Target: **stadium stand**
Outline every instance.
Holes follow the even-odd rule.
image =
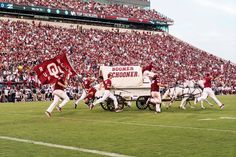
[[[163,22],[173,22],[173,20],[161,14],[154,10],[141,9],[141,8],[133,6],[122,5],[114,4],[110,4],[100,3],[92,1],[88,1],[76,0],[78,1],[72,0],[63,0],[57,1],[59,0],[43,1],[37,0],[33,1],[29,0],[11,0],[13,1],[5,0],[1,0],[0,2],[7,2],[16,4],[20,5],[31,6],[40,6],[57,9],[69,10],[77,12],[105,15],[118,16],[124,18],[134,18],[152,20],[157,20]]]
[[[35,21],[27,22],[18,20],[16,21],[10,19],[6,20],[0,20],[0,50],[1,54],[0,61],[0,80],[2,88],[1,95],[1,102],[11,101],[17,97],[25,102],[26,98],[32,100],[36,100],[35,95],[37,92],[43,100],[47,98],[50,99],[50,87],[41,87],[38,83],[37,78],[31,70],[33,66],[58,54],[63,52],[67,52],[74,67],[77,72],[85,77],[88,74],[98,77],[98,69],[101,64],[110,65],[139,65],[144,66],[152,62],[154,63],[154,71],[160,74],[162,81],[170,84],[174,84],[176,80],[183,80],[187,78],[201,79],[203,72],[213,72],[217,76],[222,70],[222,64],[224,77],[216,83],[219,88],[217,90],[221,90],[225,93],[235,91],[236,84],[236,66],[219,58],[192,46],[174,37],[167,33],[159,33],[148,31],[134,31],[136,30],[127,31],[120,29],[107,29],[76,27],[70,27],[66,24],[61,26],[56,25],[45,24]],[[72,90],[76,88],[77,82],[74,77],[71,81],[71,90],[67,93],[73,93]],[[10,92],[14,95],[9,97]],[[12,84],[17,84],[13,88]]]

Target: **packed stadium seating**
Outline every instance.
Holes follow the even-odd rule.
[[[125,18],[134,18],[152,20],[156,20],[164,22],[173,22],[173,20],[161,14],[154,10],[149,10],[141,9],[137,7],[131,7],[131,6],[112,4],[112,5],[97,3],[93,1],[85,2],[81,0],[54,0],[46,1],[34,0],[36,1],[28,0],[0,0],[2,2],[7,2],[16,4],[20,5],[33,6],[40,6],[52,8],[57,9],[71,10],[72,11],[85,13],[96,14],[106,15],[117,16]]]
[[[1,55],[0,60],[0,81],[8,85],[14,82],[16,83],[23,82],[25,88],[33,88],[38,87],[36,79],[30,68],[35,65],[54,56],[63,52],[67,52],[74,67],[77,72],[82,75],[91,75],[98,76],[98,69],[100,64],[111,65],[139,65],[143,66],[147,65],[152,61],[154,65],[154,71],[158,73],[161,81],[172,84],[177,80],[192,79],[201,79],[204,72],[210,72],[218,76],[221,71],[224,75],[218,83],[218,86],[223,86],[222,82],[229,87],[235,87],[236,73],[236,66],[233,65],[194,47],[166,33],[160,33],[133,31],[119,31],[119,29],[108,30],[75,28],[67,28],[41,24],[33,22],[31,23],[20,21],[0,20],[0,51]],[[72,80],[71,85],[76,87],[76,79]],[[24,88],[19,85],[18,89]]]

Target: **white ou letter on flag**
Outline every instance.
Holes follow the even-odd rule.
[[[42,63],[34,67],[33,70],[36,72],[41,83],[42,84],[52,84],[56,82],[58,78],[58,74],[61,73],[63,73],[69,77],[69,76],[73,76],[77,75],[73,68],[71,66],[67,58],[66,53],[61,54],[49,60],[45,61]]]

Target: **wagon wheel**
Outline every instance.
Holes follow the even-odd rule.
[[[156,111],[156,104],[152,103],[149,103],[148,106],[149,110],[154,111]]]
[[[109,111],[114,111],[115,109],[114,103],[112,99],[108,98],[107,98],[106,102],[107,100],[107,107]]]
[[[137,108],[141,110],[145,110],[148,106],[146,103],[146,102],[149,97],[150,96],[142,96],[138,97],[138,99],[136,100],[136,104]]]
[[[113,102],[108,105],[108,109],[111,111],[115,111],[115,107]],[[123,110],[124,106],[124,104],[119,104],[118,102],[118,108],[119,110]]]
[[[115,111],[115,107],[114,103],[112,99],[110,99],[108,105],[107,103],[108,110],[113,111]],[[124,104],[122,103],[118,103],[118,109],[121,110],[124,108]]]
[[[106,99],[105,101],[100,103],[101,107],[105,110],[108,110],[108,103]]]
[[[118,108],[119,110],[123,110],[125,101],[125,99],[119,95],[115,95],[117,99],[118,104]],[[110,111],[115,111],[115,107],[114,103],[112,99],[108,98],[107,101],[107,103],[108,101],[107,106]]]
[[[100,103],[101,107],[105,110],[109,110],[108,109],[107,101],[102,102],[104,103]]]
[[[122,104],[123,103],[124,104],[125,103],[125,99],[121,96],[119,95],[115,95],[116,99],[117,97],[118,104]]]
[[[126,101],[123,97],[119,95],[115,95],[117,99],[118,103],[118,106],[119,110],[123,110],[124,106],[127,105]]]

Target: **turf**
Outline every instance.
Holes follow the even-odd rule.
[[[219,157],[236,157],[236,95],[231,96],[220,96],[219,99],[225,104],[225,108],[221,111],[217,105],[212,108],[206,105],[206,109],[202,110],[198,104],[195,109],[187,108],[187,110],[180,110],[178,107],[179,102],[176,102],[171,109],[167,109],[163,108],[162,114],[155,114],[147,109],[143,111],[137,109],[134,103],[131,109],[127,108],[121,113],[114,113],[105,111],[98,105],[91,112],[85,105],[81,104],[75,111],[72,106],[72,102],[68,103],[60,114],[55,110],[52,118],[48,119],[44,113],[51,102],[8,103],[0,104],[0,136],[5,136],[38,141],[69,146],[84,148],[141,157],[155,157],[159,156],[170,157]],[[92,157],[101,155],[49,147],[0,139],[0,157],[47,157],[73,157],[77,156],[82,157]],[[223,117],[230,117],[233,119],[228,119]]]

